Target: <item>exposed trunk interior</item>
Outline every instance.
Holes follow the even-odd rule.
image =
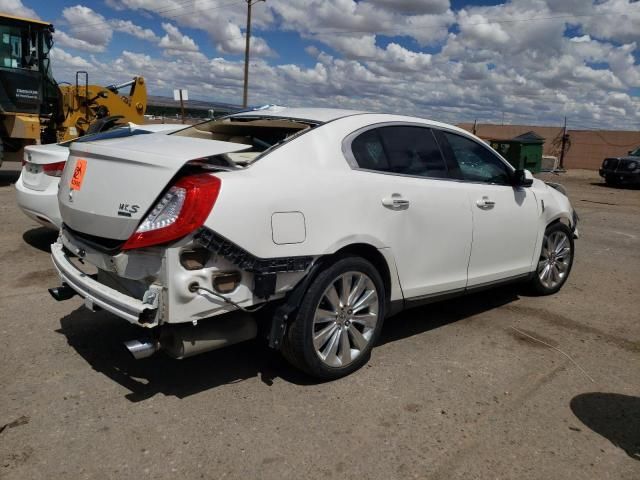
[[[223,155],[224,159],[232,165],[241,167],[249,164],[271,148],[296,136],[306,131],[316,125],[292,120],[236,117],[208,121],[174,133],[170,135],[212,140],[216,140],[247,145],[250,149]]]

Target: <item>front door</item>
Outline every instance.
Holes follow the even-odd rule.
[[[467,137],[450,132],[442,132],[460,168],[461,183],[465,185],[473,216],[473,239],[468,271],[468,286],[472,287],[518,276],[529,273],[533,268],[533,254],[538,241],[539,225],[538,205],[533,191],[529,188],[512,186],[511,170],[490,148]]]

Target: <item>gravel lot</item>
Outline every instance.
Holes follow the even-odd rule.
[[[0,332],[0,479],[60,478],[333,478],[403,479],[410,478],[640,479],[640,190],[606,188],[594,172],[573,172],[553,178],[565,184],[582,219],[573,274],[561,293],[547,298],[526,297],[510,287],[407,312],[388,321],[368,367],[347,378],[326,384],[315,383],[290,368],[280,357],[257,343],[248,343],[178,362],[161,355],[135,363],[120,343],[136,336],[136,329],[106,312],[91,314],[77,298],[57,304],[45,290],[58,284],[47,250],[55,236],[26,218],[15,205],[15,164],[0,169]],[[513,326],[566,352],[594,379],[594,384],[564,355],[512,330]]]

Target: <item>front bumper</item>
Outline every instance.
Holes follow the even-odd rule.
[[[620,182],[629,183],[640,183],[640,173],[631,171],[625,171],[609,170],[601,168],[599,170],[599,175],[603,178],[610,178],[616,180]]]
[[[162,297],[162,286],[151,285],[145,294],[142,300],[126,295],[95,280],[92,276],[82,271],[71,262],[71,258],[60,241],[51,245],[52,259],[55,267],[63,283],[67,285],[85,299],[85,305],[92,310],[97,306],[139,326],[151,328],[158,325],[159,311],[160,302]]]

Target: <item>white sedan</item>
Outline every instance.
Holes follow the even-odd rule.
[[[16,189],[17,204],[28,217],[48,228],[58,230],[62,224],[57,201],[58,186],[60,177],[69,154],[69,145],[75,141],[97,140],[101,138],[110,138],[113,134],[120,135],[134,135],[138,133],[151,133],[162,132],[166,134],[186,127],[181,124],[160,124],[138,125],[130,123],[126,126],[109,131],[96,134],[58,144],[32,145],[25,148],[24,157],[21,174],[15,185]]]
[[[517,171],[480,139],[454,126],[414,117],[325,109],[288,109],[275,107],[207,122],[169,135],[148,135],[74,144],[60,183],[59,202],[64,224],[51,256],[63,284],[49,291],[58,301],[79,294],[89,309],[102,308],[146,330],[147,335],[126,344],[137,359],[161,350],[178,359],[257,336],[257,322],[263,322],[270,346],[281,350],[288,360],[311,375],[334,379],[356,370],[367,361],[385,318],[407,308],[509,282],[525,281],[536,294],[556,293],[566,281],[572,268],[577,217],[566,195],[523,171]]]

